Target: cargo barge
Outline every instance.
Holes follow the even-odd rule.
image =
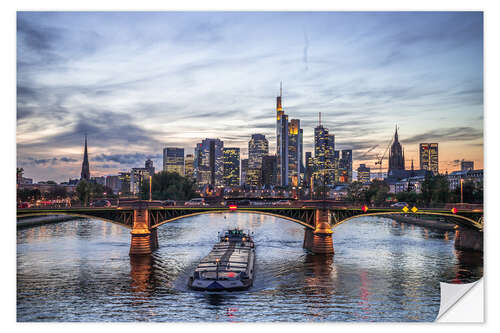
[[[193,274],[189,279],[188,286],[194,290],[203,291],[234,291],[245,290],[252,286],[254,277],[255,246],[251,236],[238,229],[227,230],[219,239],[219,242],[214,246],[212,250],[198,265]]]

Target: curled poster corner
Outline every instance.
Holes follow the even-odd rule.
[[[483,322],[483,278],[475,282],[464,284],[452,284],[440,282],[441,298],[439,313],[436,319],[437,322]],[[474,289],[474,293],[469,292],[477,285],[479,285]],[[469,294],[475,294],[471,297],[468,297]]]

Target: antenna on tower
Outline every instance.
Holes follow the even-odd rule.
[[[280,97],[282,97],[282,81],[280,81]]]
[[[319,126],[321,126],[321,112],[319,112]]]

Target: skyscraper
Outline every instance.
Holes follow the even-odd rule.
[[[90,173],[88,157],[87,146],[87,135],[85,134],[84,153],[82,165],[81,176],[81,180],[84,180],[89,181],[91,177],[90,178]]]
[[[288,116],[284,112],[282,106],[282,83],[280,83],[280,94],[277,98],[277,104],[276,108],[277,114],[277,125],[276,129],[277,145],[277,149],[276,153],[277,157],[277,167],[278,171],[277,178],[279,186],[286,186],[289,184],[288,179],[289,179],[288,174],[288,137]]]
[[[344,183],[351,183],[352,181],[352,150],[341,150],[342,155],[340,161],[339,159],[338,167],[340,171],[339,174],[339,182]]]
[[[360,182],[365,183],[370,181],[370,169],[368,166],[367,168],[365,164],[360,164],[360,165],[357,170],[357,181]]]
[[[277,184],[277,159],[275,155],[267,155],[263,157],[262,168],[262,185],[267,186],[276,186]]]
[[[207,138],[197,145],[195,149],[195,172],[197,180],[199,186],[210,185],[213,187],[220,187],[224,186],[223,179],[224,168],[223,155],[223,141],[216,139],[209,139]]]
[[[163,170],[167,172],[174,172],[180,174],[178,175],[184,176],[184,148],[175,148],[167,147],[169,148],[164,148],[163,153]]]
[[[268,155],[269,150],[269,146],[268,141],[265,137],[265,135],[259,134],[253,134],[248,144],[248,167],[246,183],[251,186],[260,186],[261,184],[262,161],[264,156]]]
[[[405,168],[404,153],[401,145],[398,140],[398,136],[397,127],[396,128],[394,138],[389,154],[389,166],[388,170],[389,174],[394,170],[405,170]]]
[[[223,153],[224,175],[223,177],[224,181],[224,186],[232,187],[236,187],[240,185],[240,148],[223,148]]]
[[[319,182],[332,185],[335,180],[335,140],[334,135],[329,133],[329,130],[321,125],[321,114],[320,112],[318,126],[315,128],[314,133],[315,170],[314,177]]]
[[[298,186],[301,182],[300,176],[303,171],[301,170],[302,164],[302,130],[300,127],[300,119],[291,119],[291,120],[288,126],[289,130],[288,131],[288,183],[294,186]]]
[[[425,170],[432,171],[436,176],[439,172],[438,159],[438,143],[420,143],[419,147],[420,159],[420,169]]]
[[[241,159],[241,176],[240,178],[241,186],[246,185],[247,174],[248,168],[248,159]]]

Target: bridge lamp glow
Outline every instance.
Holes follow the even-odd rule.
[[[235,205],[230,205],[229,207],[230,208],[228,209],[232,211],[237,210],[237,206]]]
[[[457,208],[453,207],[451,210],[452,213],[455,214],[457,213]]]
[[[362,209],[365,214],[366,212],[368,209],[368,208],[365,204],[364,206],[363,204]]]

